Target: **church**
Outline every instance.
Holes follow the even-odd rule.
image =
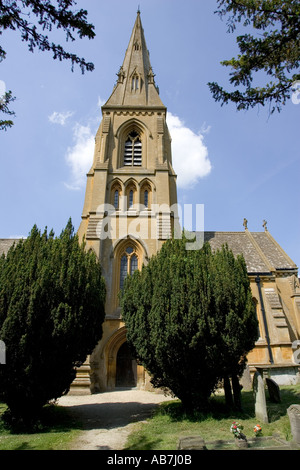
[[[110,96],[102,108],[102,120],[96,135],[92,167],[87,175],[86,190],[81,222],[78,232],[79,238],[86,240],[87,249],[95,252],[101,263],[107,289],[106,312],[102,338],[91,355],[78,371],[70,393],[96,393],[113,390],[117,387],[135,387],[146,390],[151,388],[150,379],[146,371],[132,358],[126,342],[126,331],[119,303],[118,293],[122,288],[125,277],[138,269],[160,250],[162,244],[179,228],[176,177],[172,164],[171,138],[166,121],[167,109],[161,101],[149,57],[140,15],[138,11],[123,63],[117,75],[117,81]],[[252,373],[259,367],[266,376],[272,377],[279,385],[300,382],[300,363],[295,352],[300,344],[300,290],[297,267],[268,231],[265,220],[262,232],[250,232],[245,218],[243,232],[204,232],[198,236],[209,243],[214,251],[226,243],[235,255],[243,253],[246,263],[259,325],[259,339],[248,357],[248,373]],[[7,251],[13,240],[0,240],[0,254]]]

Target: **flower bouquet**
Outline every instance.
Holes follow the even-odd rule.
[[[235,441],[238,447],[248,447],[248,445],[246,437],[243,433],[242,430],[243,430],[243,426],[242,425],[235,421],[231,424],[230,430],[233,434],[235,438]]]
[[[257,437],[261,436],[262,432],[262,429],[260,425],[258,424],[254,426],[254,431],[255,437]]]

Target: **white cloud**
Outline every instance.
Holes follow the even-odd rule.
[[[177,174],[177,183],[178,187],[183,189],[190,188],[196,185],[200,179],[208,175],[211,170],[211,164],[208,155],[208,150],[203,141],[202,133],[196,134],[190,129],[176,116],[168,112],[167,121],[172,140],[172,149],[173,165],[174,169]],[[89,170],[92,164],[95,144],[94,135],[89,125],[84,126],[77,123],[73,130],[73,135],[74,145],[67,149],[66,157],[66,161],[71,170],[71,175],[70,182],[65,183],[66,187],[71,190],[79,190],[85,187],[86,183],[86,174]],[[210,129],[206,125],[206,132]]]
[[[53,112],[48,118],[51,123],[58,124],[63,126],[67,123],[66,122],[74,113],[70,111],[66,111],[68,112]]]
[[[103,100],[99,95],[97,104],[100,109],[106,102],[106,100]]]
[[[86,174],[89,170],[92,164],[94,152],[95,139],[90,127],[76,124],[73,137],[74,141],[74,145],[68,148],[66,155],[66,160],[71,170],[71,183],[65,183],[66,187],[71,190],[79,190],[85,187],[86,183]]]
[[[180,120],[180,118],[168,112],[167,117],[167,123],[172,139],[172,150],[173,166],[177,176],[177,187],[187,189],[196,185],[200,179],[206,176],[210,173],[212,167],[208,155],[208,150],[203,141],[203,137],[201,133],[195,134],[192,130],[185,126],[184,122]],[[209,129],[207,125],[204,132],[208,133]]]

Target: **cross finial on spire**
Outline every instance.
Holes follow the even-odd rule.
[[[142,13],[141,12],[140,9],[140,5],[138,5],[137,15],[138,14]]]

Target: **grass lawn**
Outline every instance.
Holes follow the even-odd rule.
[[[75,422],[69,415],[67,411],[61,407],[53,405],[49,405],[44,408],[39,432],[29,433],[11,433],[0,420],[0,450],[67,450],[70,443],[77,436],[81,430],[80,423]],[[0,417],[6,409],[6,405],[0,403]]]
[[[287,415],[287,408],[292,404],[300,404],[300,384],[293,386],[281,386],[281,404],[272,403],[268,399],[268,392],[266,392],[269,421],[269,424],[258,423],[254,413],[254,403],[252,391],[242,391],[242,412],[227,412],[224,403],[224,396],[215,396],[212,400],[212,411],[208,414],[197,413],[190,415],[183,413],[180,401],[172,401],[161,404],[154,416],[145,423],[138,423],[127,441],[126,450],[176,450],[179,437],[194,435],[201,436],[205,441],[226,440],[232,440],[233,436],[230,431],[230,427],[233,421],[237,421],[244,426],[243,431],[247,439],[254,438],[254,433],[253,429],[256,424],[262,425],[262,437],[271,436],[275,433],[279,433],[281,438],[288,441],[292,439],[289,419]]]
[[[181,404],[178,400],[162,403],[152,418],[145,422],[136,424],[134,431],[129,437],[126,448],[128,450],[176,450],[179,437],[194,435],[200,435],[205,441],[224,440],[234,439],[229,430],[233,420],[238,421],[244,426],[244,432],[248,439],[254,436],[253,428],[257,421],[254,415],[254,404],[252,392],[242,391],[242,397],[243,411],[236,413],[226,411],[223,396],[217,396],[212,399],[212,411],[208,414],[196,413],[192,415],[187,415],[182,412]],[[82,430],[81,424],[73,420],[65,408],[53,405],[45,407],[39,432],[31,433],[13,434],[6,429],[0,419],[0,450],[67,450],[70,444]],[[300,384],[288,387],[280,387],[281,393],[281,404],[273,404],[267,399],[268,413],[270,422],[266,424],[260,423],[263,430],[263,436],[272,436],[276,431],[284,440],[291,440],[291,435],[289,419],[287,415],[287,408],[294,403],[300,404]],[[0,403],[0,417],[7,407]]]

